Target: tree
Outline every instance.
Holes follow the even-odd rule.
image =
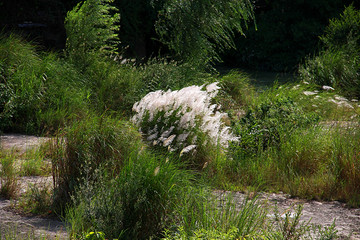
[[[86,62],[84,59],[92,53],[96,53],[106,55],[114,54],[118,51],[117,47],[119,39],[117,33],[119,29],[118,23],[120,19],[120,15],[116,13],[117,9],[109,4],[113,2],[113,0],[87,0],[78,4],[70,11],[69,11],[65,20],[65,27],[67,35],[66,46],[66,51],[70,58],[78,62],[80,60]]]
[[[177,59],[191,62],[199,66],[204,66],[221,60],[218,53],[220,51],[234,47],[233,37],[235,32],[239,32],[243,34],[248,22],[254,19],[253,8],[250,0],[199,0],[195,1],[191,0],[169,0],[164,3],[163,9],[159,12],[159,17],[155,24],[155,28],[161,42],[167,45]]]

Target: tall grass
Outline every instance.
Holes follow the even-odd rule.
[[[0,157],[0,162],[1,166],[0,173],[0,193],[3,197],[8,198],[14,198],[17,196],[18,192],[18,184],[17,180],[18,180],[15,164],[15,159],[13,155],[9,154],[5,154],[5,155],[1,154]]]
[[[39,53],[35,46],[22,40],[18,37],[14,35],[5,36],[1,34],[0,43],[0,60],[1,72],[0,89],[1,87],[0,99],[1,103],[0,114],[1,123],[0,127],[2,131],[20,131],[30,133],[37,133],[48,130],[53,130],[60,125],[64,125],[74,114],[78,114],[87,109],[86,96],[86,89],[80,89],[79,84],[81,77],[75,69],[52,53]]]
[[[70,195],[72,195],[76,188],[86,180],[92,180],[96,175],[95,173],[101,168],[109,169],[109,173],[114,175],[119,172],[124,162],[132,151],[141,149],[140,137],[137,131],[134,130],[129,123],[103,116],[98,117],[93,116],[84,119],[60,131],[56,138],[53,140],[50,152],[53,167],[52,171],[54,179],[55,191],[55,202],[62,205],[70,200]]]
[[[226,194],[223,196],[214,195],[206,189],[198,189],[189,187],[184,192],[180,202],[177,204],[175,217],[177,217],[178,231],[170,230],[166,239],[180,239],[183,237],[191,239],[199,234],[202,237],[198,239],[207,239],[211,236],[217,238],[224,237],[228,235],[233,236],[225,239],[235,239],[243,237],[259,237],[267,235],[267,210],[263,208],[261,204],[255,200],[251,200],[245,199],[244,201],[236,203],[232,196]]]
[[[278,147],[270,147],[252,156],[238,155],[230,162],[238,175],[238,179],[234,177],[231,179],[241,186],[252,186],[259,190],[283,191],[302,198],[324,200],[341,200],[346,202],[351,206],[358,206],[358,199],[360,191],[358,187],[359,182],[358,175],[358,167],[359,156],[357,147],[360,140],[357,127],[344,130],[341,126],[335,129],[329,129],[322,126],[318,126],[303,130],[297,130]],[[228,170],[229,178],[232,172]]]
[[[308,58],[305,63],[300,69],[300,77],[305,81],[315,83],[321,86],[325,85],[334,87],[337,91],[350,97],[359,97],[359,83],[358,79],[359,69],[359,63],[360,61],[357,47],[349,44],[345,49],[333,48],[322,51],[319,55],[312,58]]]
[[[76,207],[68,210],[67,215],[67,219],[72,227],[71,232],[76,235],[84,231],[100,231],[104,232],[107,238],[132,239],[148,239],[152,236],[159,236],[163,228],[171,223],[169,217],[172,213],[174,208],[181,197],[182,189],[189,186],[191,177],[186,171],[180,169],[171,162],[144,152],[134,152],[114,179],[104,176],[100,177],[101,180],[94,184],[89,182],[85,182],[76,193],[74,202]]]

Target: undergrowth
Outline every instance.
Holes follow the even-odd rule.
[[[357,51],[357,36],[346,34],[346,47],[324,49],[316,59],[308,59],[300,71],[301,83],[277,84],[262,92],[254,90],[247,75],[234,71],[222,76],[201,71],[189,63],[153,58],[141,64],[127,60],[121,61],[112,54],[116,47],[111,40],[118,40],[113,34],[116,29],[109,26],[106,38],[99,40],[105,49],[97,45],[97,34],[93,32],[99,25],[88,22],[81,9],[94,4],[104,10],[95,14],[106,14],[114,24],[118,16],[111,18],[108,10],[117,10],[107,5],[110,1],[87,2],[79,5],[67,16],[67,29],[70,39],[67,45],[66,54],[42,52],[33,45],[13,35],[0,37],[0,131],[52,135],[51,143],[41,152],[27,155],[19,172],[16,168],[17,157],[1,153],[1,195],[14,198],[18,190],[17,180],[19,176],[49,174],[43,167],[45,159],[51,159],[51,171],[54,181],[54,190],[32,186],[22,199],[22,208],[29,212],[38,213],[54,211],[62,215],[68,223],[70,236],[86,240],[100,231],[103,238],[136,239],[164,238],[169,239],[243,239],[254,238],[277,239],[305,239],[311,230],[309,226],[300,222],[301,208],[296,213],[295,218],[285,217],[268,218],[267,209],[256,200],[247,200],[239,207],[231,197],[220,199],[214,195],[212,188],[251,190],[281,191],[309,199],[340,200],[359,208],[360,194],[360,156],[358,147],[360,140],[359,122],[360,106],[352,97],[358,97],[358,91],[348,86],[358,85],[358,57],[349,54]],[[324,238],[335,238],[334,228],[314,230]],[[182,134],[188,142],[173,149],[171,143]],[[84,45],[77,36],[89,36],[93,45]],[[195,167],[181,157],[185,150],[192,154],[189,158]],[[359,13],[350,7],[342,17]],[[75,24],[84,20],[87,29]],[[329,26],[339,26],[340,22],[332,21]],[[159,148],[159,141],[169,152]],[[189,104],[178,105],[181,99]],[[184,94],[193,89],[198,89],[188,95]],[[147,106],[139,110],[139,103]],[[83,33],[90,27],[92,32]],[[193,104],[199,100],[203,104]],[[340,93],[350,97],[346,99]]]

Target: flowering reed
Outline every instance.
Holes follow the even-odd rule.
[[[133,106],[133,110],[135,113],[131,121],[136,124],[146,139],[154,145],[166,147],[171,151],[178,151],[182,154],[196,149],[201,142],[198,136],[205,133],[205,139],[203,143],[209,143],[227,149],[229,141],[236,141],[239,139],[230,132],[230,128],[223,123],[222,119],[228,115],[219,111],[220,107],[216,104],[212,104],[212,100],[217,94],[220,88],[215,81],[214,83],[204,86],[191,86],[175,91],[170,90],[166,91],[159,90],[148,94]]]

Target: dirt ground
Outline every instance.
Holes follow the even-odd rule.
[[[356,240],[360,239],[360,208],[349,208],[344,204],[337,201],[327,202],[312,201],[295,198],[291,198],[289,195],[281,193],[259,193],[258,196],[259,201],[263,201],[265,205],[269,207],[269,213],[271,217],[275,204],[277,207],[279,212],[283,217],[286,212],[290,211],[290,217],[295,215],[297,205],[302,205],[303,207],[301,218],[301,221],[306,222],[310,221],[311,224],[318,225],[325,227],[330,227],[335,220],[335,228],[340,239],[345,239]],[[231,192],[235,201],[239,203],[243,202],[247,195],[239,192]],[[216,194],[220,196],[226,196],[230,192],[220,191],[216,191]]]
[[[352,209],[348,208],[342,203],[336,201],[330,202],[309,201],[293,198],[285,194],[263,193],[260,196],[261,201],[265,201],[269,205],[277,205],[280,213],[288,211],[294,212],[294,206],[302,203],[303,209],[301,219],[303,221],[311,220],[312,224],[324,226],[330,226],[335,221],[337,231],[341,239],[349,239],[353,240],[360,239],[360,209]],[[12,201],[0,198],[0,227],[10,229],[22,234],[26,234],[30,232],[38,236],[47,236],[47,239],[64,239],[68,238],[64,223],[55,219],[44,218],[36,216],[23,216],[18,214],[11,209]],[[23,153],[27,149],[37,147],[41,143],[48,140],[48,138],[12,134],[0,136],[0,146],[4,149],[11,150],[15,150],[19,153]],[[51,177],[24,177],[19,179],[24,189],[28,183],[35,183],[42,181],[51,184]],[[234,198],[237,202],[241,203],[246,196],[245,194],[238,192],[233,192]],[[221,196],[230,192],[216,191],[215,193]]]
[[[68,239],[68,235],[64,223],[57,219],[37,216],[28,216],[21,214],[13,209],[13,206],[16,205],[16,201],[0,198],[0,230],[8,232],[12,234],[17,234],[18,237],[25,237],[29,235],[47,239]],[[23,154],[28,150],[39,147],[41,143],[43,143],[49,140],[49,138],[22,135],[18,134],[9,134],[7,135],[0,136],[0,147],[4,150],[11,151],[19,155]],[[29,184],[33,184],[41,186],[46,185],[52,186],[52,177],[47,177],[32,176],[28,177],[19,177],[18,182],[20,191],[19,195],[24,194],[28,188]]]

